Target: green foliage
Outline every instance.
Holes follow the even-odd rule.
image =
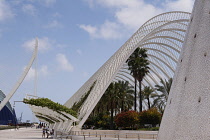
[[[159,124],[160,124],[162,115],[161,115],[156,108],[151,108],[151,109],[140,112],[139,116],[139,120],[140,124],[152,124],[153,126]]]
[[[84,125],[89,126],[95,126],[95,128],[105,129],[109,129],[110,125],[110,115],[105,113],[106,114],[101,113],[99,114],[98,115],[89,117],[87,121],[86,121]]]
[[[61,114],[61,112],[65,112],[75,117],[77,117],[76,112],[71,109],[70,109],[65,106],[58,103],[56,103],[47,98],[39,98],[37,99],[25,99],[22,101],[26,104],[34,105],[37,106],[46,107]]]
[[[150,96],[154,99],[152,107],[154,107],[158,108],[159,111],[163,114],[166,104],[168,97],[171,87],[173,79],[171,78],[167,80],[160,79],[160,85],[155,85],[156,89],[159,93],[157,94],[153,94]]]
[[[145,86],[143,92],[142,90],[143,99],[147,100],[148,109],[152,108],[151,107],[150,102],[150,98],[154,91],[151,87],[147,86]]]
[[[118,112],[126,111],[131,109],[133,105],[133,92],[134,94],[133,88],[129,83],[128,81],[119,81],[115,82],[112,82],[107,89],[94,109],[86,122],[86,125],[93,125],[96,127],[102,127],[104,130],[104,128],[115,129],[114,118],[115,113],[120,113]]]
[[[149,128],[141,128],[138,130],[145,131],[159,131],[159,127],[153,127]]]
[[[149,69],[150,69],[149,65],[149,61],[147,59],[148,57],[146,52],[148,51],[146,49],[138,48],[130,55],[131,56],[127,59],[126,63],[128,64],[128,70],[130,70],[130,74],[134,77],[135,81],[135,91],[134,108],[135,112],[136,110],[137,95],[136,90],[136,80],[138,80],[139,84],[139,107],[140,113],[142,110],[142,98],[141,87],[141,83],[145,75],[149,73]]]
[[[15,126],[6,126],[2,125],[1,127],[0,125],[0,130],[13,129],[17,127]]]
[[[124,128],[129,127],[133,129],[136,124],[138,124],[139,120],[139,116],[137,112],[135,111],[126,111],[128,112],[123,112],[116,115],[115,120],[115,122],[118,127],[122,127]]]
[[[97,81],[95,81],[90,88],[88,92],[84,94],[78,102],[74,103],[74,104],[71,109],[75,111],[75,112],[79,112],[80,108],[87,98],[92,90],[96,82]]]

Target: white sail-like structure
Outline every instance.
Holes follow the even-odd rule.
[[[19,79],[12,89],[6,96],[0,104],[0,112],[1,110],[7,103],[15,93],[16,91],[19,87],[25,78],[31,67],[37,55],[38,49],[38,39],[36,39],[35,48],[31,58],[27,66]]]
[[[71,108],[75,102],[76,103],[93,87],[89,95],[79,110],[78,115],[79,122],[78,126],[81,127],[87,119],[94,108],[100,99],[111,82],[118,80],[124,80],[128,81],[132,84],[134,84],[133,78],[131,77],[130,73],[127,69],[127,64],[125,63],[129,56],[133,53],[135,49],[139,47],[144,48],[148,50],[148,54],[150,65],[151,70],[149,74],[144,78],[143,82],[143,86],[149,86],[154,87],[155,84],[159,84],[160,78],[164,79],[168,79],[173,77],[175,71],[179,56],[182,46],[189,21],[190,17],[190,13],[182,12],[168,12],[156,16],[148,21],[137,30],[127,42],[114,54],[78,91],[65,103],[65,106]]]
[[[210,108],[209,110],[210,104],[210,0],[196,0],[194,6],[189,26],[180,57],[178,63],[168,100],[159,131],[158,140],[210,140]]]

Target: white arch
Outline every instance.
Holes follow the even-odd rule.
[[[169,76],[167,67],[173,69],[177,62],[178,57],[172,56],[168,54],[168,52],[172,53],[177,53],[179,54],[181,46],[183,42],[185,33],[190,17],[190,13],[184,12],[179,12],[175,11],[177,12],[172,12],[164,13],[154,17],[148,21],[138,29],[136,33],[133,34],[131,38],[127,41],[125,43],[99,70],[78,90],[64,105],[71,108],[73,104],[79,100],[89,89],[94,82],[96,82],[92,90],[78,113],[78,118],[80,121],[78,126],[81,127],[84,123],[100,99],[109,85],[115,78],[123,67],[125,63],[128,58],[134,51],[138,47],[149,49],[148,53],[150,53],[149,51],[156,52],[151,55],[156,55],[159,59],[160,62],[169,59],[166,63],[155,63],[154,61],[155,57],[149,58],[151,65],[155,65],[154,70],[154,74],[158,74],[158,78],[163,76],[157,73],[161,71],[165,74],[168,79],[171,75]],[[151,82],[146,76],[144,80],[147,84],[153,87],[154,86]],[[153,46],[151,45],[157,44],[159,48]],[[166,41],[167,39],[171,41]],[[162,78],[165,79],[165,77]],[[160,39],[165,39],[165,40]]]
[[[9,93],[9,94],[6,95],[6,99],[5,97],[2,102],[0,104],[0,112],[1,110],[11,98],[22,83],[30,69],[37,55],[38,49],[38,40],[36,37],[35,48],[35,49],[31,58],[28,64],[20,78],[13,88]]]

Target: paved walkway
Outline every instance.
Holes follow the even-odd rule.
[[[18,130],[13,129],[9,130],[0,130],[0,140],[34,140],[47,139],[47,138],[42,138],[42,131],[41,129],[29,128],[21,128]],[[113,138],[103,137],[102,135],[101,139],[98,135],[98,137],[91,137],[87,136],[86,135],[85,140],[139,140],[138,138],[128,138],[130,139],[122,138]],[[84,140],[84,136],[74,136],[72,140]],[[128,131],[121,131],[121,134],[132,133],[140,133],[137,131],[132,131],[134,132]],[[156,133],[158,132],[141,131],[141,134]],[[154,139],[143,139],[141,138],[140,140],[156,140]],[[112,132],[108,130],[107,130],[108,133]],[[53,138],[49,138],[48,139],[52,139]],[[63,140],[65,140],[64,138]]]
[[[42,138],[42,131],[41,129],[29,128],[21,128],[18,130],[12,129],[8,130],[10,129],[6,130],[0,130],[0,140],[11,140],[9,139],[14,140],[33,140],[48,139],[46,138]]]

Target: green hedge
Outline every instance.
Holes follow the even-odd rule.
[[[47,98],[30,99],[25,99],[25,97],[23,101],[26,104],[34,105],[37,106],[46,107],[53,110],[54,111],[58,112],[59,113],[68,118],[67,116],[61,113],[61,112],[65,112],[75,117],[77,117],[77,113],[73,110],[68,108],[65,106],[58,103],[56,103]]]
[[[90,88],[87,93],[84,94],[78,102],[74,103],[73,107],[72,105],[72,110],[77,111],[75,112],[79,112],[80,109],[83,104],[88,97],[94,86],[96,82],[97,81],[95,81]]]

